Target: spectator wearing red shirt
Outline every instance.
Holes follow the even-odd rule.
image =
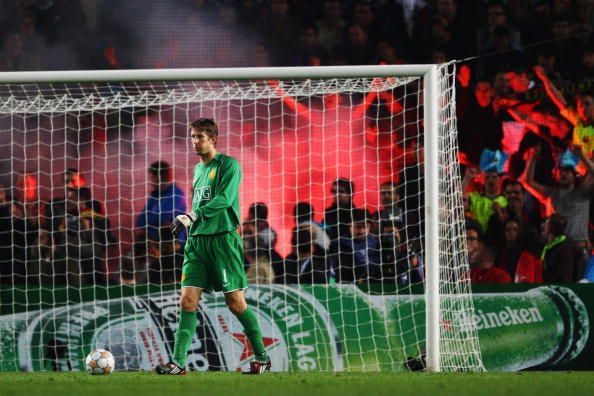
[[[471,283],[475,284],[478,283],[511,283],[511,278],[507,271],[495,266],[495,253],[492,248],[484,244],[481,244],[480,253],[480,259],[476,261],[470,273],[471,279]]]

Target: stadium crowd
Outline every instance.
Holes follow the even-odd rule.
[[[594,147],[594,3],[587,0],[438,0],[418,2],[410,16],[401,2],[388,0],[262,1],[179,1],[191,21],[207,18],[221,29],[240,25],[255,43],[242,65],[269,66],[440,63],[460,59],[456,78],[458,130],[463,179],[466,237],[473,283],[594,281],[593,237]],[[400,176],[379,186],[381,207],[376,213],[354,206],[352,196],[356,186],[349,179],[338,179],[330,186],[335,198],[319,223],[309,202],[295,204],[291,254],[283,258],[275,249],[276,233],[268,224],[266,203],[254,202],[241,226],[247,272],[252,281],[265,283],[396,282],[403,285],[423,282],[422,240],[423,209],[405,207]],[[33,175],[24,175],[16,189],[0,189],[0,278],[3,283],[23,282],[27,274],[43,274],[36,279],[43,284],[103,284],[114,279],[101,278],[110,246],[118,245],[99,201],[94,201],[81,173],[72,168],[65,172],[66,195],[42,206],[34,192],[36,181]],[[160,58],[147,65],[121,56],[133,45],[108,2],[90,1],[70,2],[57,0],[45,2],[23,0],[3,3],[2,53],[0,71],[64,68],[41,56],[40,48],[76,53],[76,68],[171,67]],[[156,158],[148,171],[152,192],[136,224],[134,247],[123,257],[118,281],[125,284],[174,282],[179,272],[185,236],[174,240],[167,226],[176,215],[186,210],[185,195],[172,181],[169,165]],[[175,37],[163,45],[175,48]]]

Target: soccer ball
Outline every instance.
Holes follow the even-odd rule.
[[[89,374],[94,375],[107,375],[114,371],[115,367],[115,361],[112,354],[108,351],[104,349],[93,349],[87,356],[85,360],[85,368]]]

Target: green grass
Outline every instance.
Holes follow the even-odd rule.
[[[556,395],[594,395],[594,372],[544,372],[427,374],[417,373],[330,373],[268,374],[260,376],[243,376],[237,373],[193,373],[183,377],[163,377],[148,373],[115,373],[106,377],[92,376],[85,373],[0,373],[0,395],[83,395],[100,394],[106,396],[120,395],[135,396],[162,395],[206,396],[223,395],[228,396],[273,395],[277,396],[354,395],[376,396],[385,395],[477,396],[482,395],[522,396],[535,395],[539,396]]]

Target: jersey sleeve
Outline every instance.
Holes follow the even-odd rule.
[[[221,177],[220,182],[217,187],[213,199],[203,206],[196,208],[195,212],[198,220],[208,219],[213,217],[232,206],[234,202],[238,197],[240,184],[242,175],[239,163],[234,159],[229,159],[224,162],[221,171]]]

